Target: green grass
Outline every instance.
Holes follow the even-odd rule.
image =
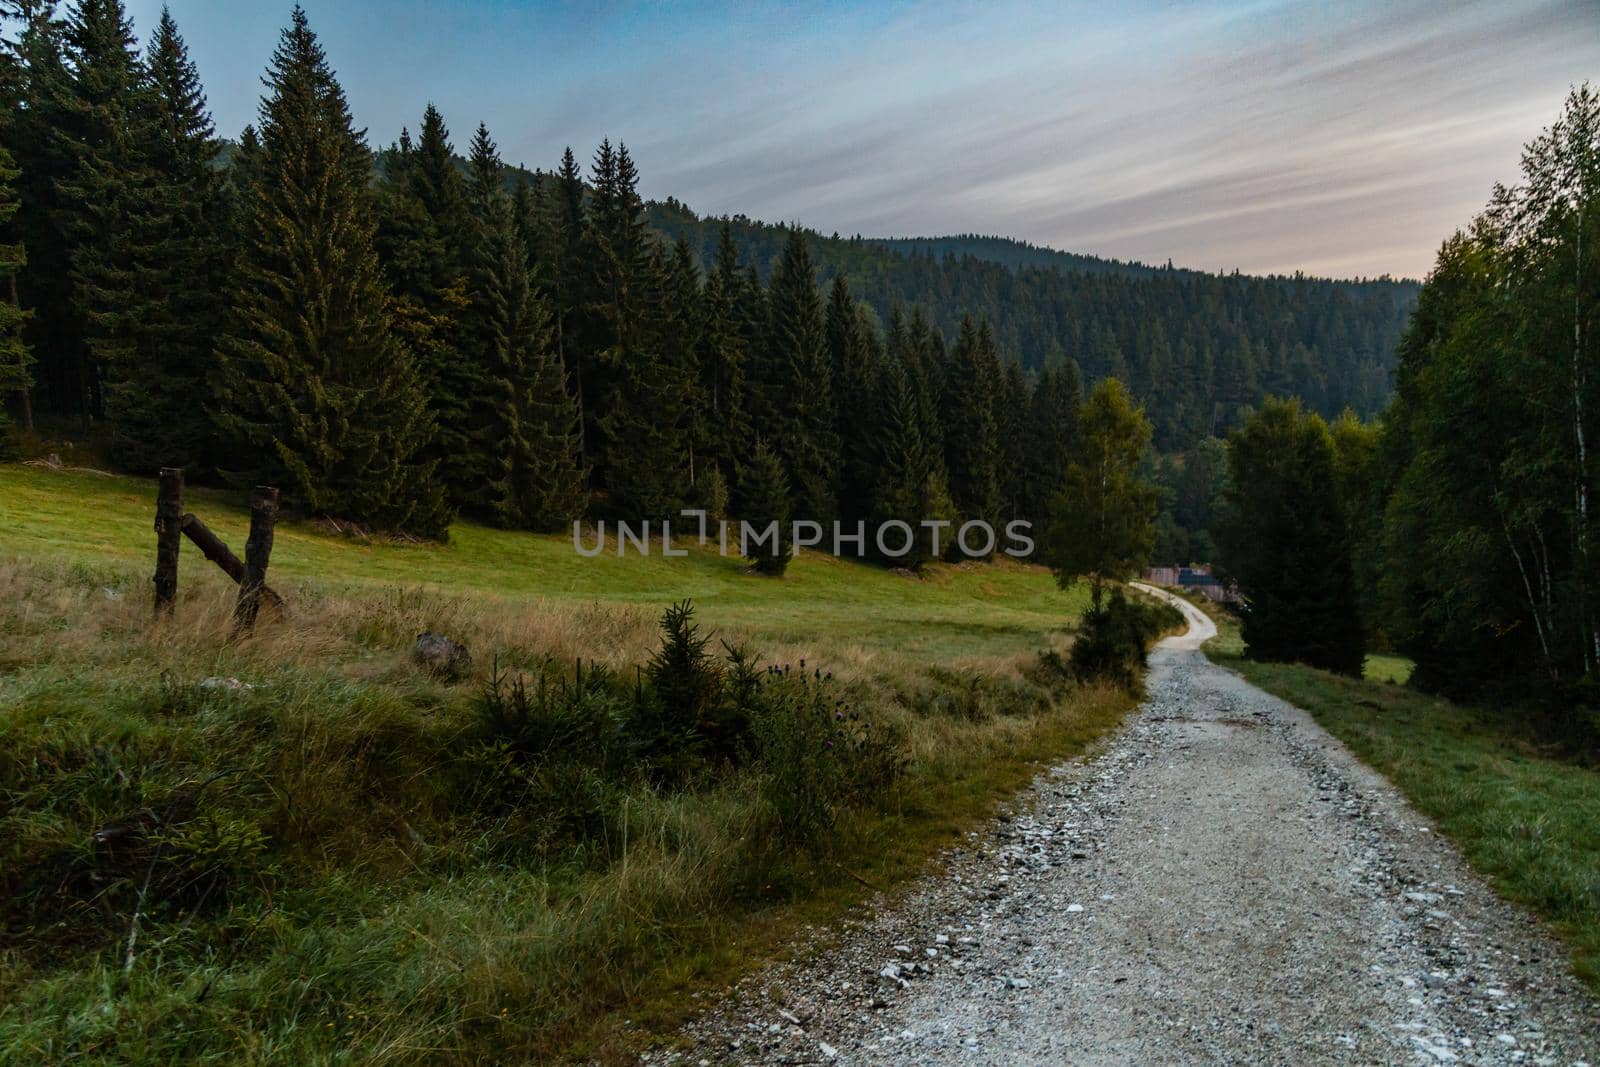
[[[459,523],[448,546],[370,545],[290,522],[280,527],[269,574],[290,608],[242,641],[228,637],[232,586],[186,544],[175,620],[151,624],[153,484],[87,473],[0,467],[0,1062],[300,1063],[523,1062],[590,1056],[621,1063],[684,1016],[694,991],[714,987],[803,941],[800,930],[914,874],[1050,761],[1085,749],[1123,718],[1129,695],[1040,675],[1036,651],[1064,643],[1087,594],[1061,594],[1043,570],[1010,563],[936,568],[922,580],[808,554],[779,582],[746,574],[740,562],[698,550],[683,558],[579,559],[565,537],[533,537]],[[588,820],[580,829],[553,827],[485,795],[494,753],[472,743],[482,725],[475,700],[494,660],[525,670],[584,659],[631,673],[655,648],[660,609],[683,596],[695,599],[704,624],[774,660],[832,671],[839,694],[898,732],[907,769],[891,788],[841,808],[836,832],[812,848],[787,847],[772,837],[773,776],[756,767],[732,767],[676,789],[625,779],[539,786]],[[140,917],[132,967],[126,965],[132,899],[145,872],[94,838],[182,802],[197,809],[171,847],[206,873],[204,896],[177,883]],[[414,634],[443,629],[474,649],[474,675],[455,686],[428,677],[407,656]],[[231,495],[191,490],[186,505],[239,550],[247,522]],[[241,679],[250,690],[197,689],[211,676]]]
[[[838,646],[876,646],[935,661],[970,655],[1009,654],[1038,647],[1039,634],[1066,630],[1087,605],[1087,590],[1058,591],[1041,568],[1006,562],[989,565],[934,566],[920,579],[815,553],[802,554],[782,579],[762,580],[747,574],[744,562],[695,545],[686,557],[617,558],[611,537],[604,555],[586,559],[575,553],[570,536],[532,536],[458,521],[447,544],[406,545],[378,544],[325,534],[305,524],[289,522],[278,526],[271,564],[275,584],[311,581],[322,587],[407,588],[518,599],[659,605],[672,599],[693,598],[706,622],[791,645],[822,640]],[[0,552],[16,557],[153,569],[154,482],[20,465],[0,465]],[[190,488],[184,503],[241,555],[249,517],[234,494]],[[180,584],[212,568],[187,542],[180,559]]]
[[[1370,682],[1405,684],[1409,679],[1414,668],[1413,662],[1405,657],[1373,653],[1366,656],[1363,671],[1364,678]]]
[[[1528,906],[1547,920],[1572,953],[1574,973],[1600,992],[1600,770],[1566,761],[1534,741],[1512,711],[1464,707],[1392,683],[1409,673],[1409,662],[1392,657],[1369,656],[1364,680],[1347,678],[1299,665],[1259,663],[1243,658],[1236,623],[1223,616],[1218,641],[1206,647],[1213,659],[1239,671],[1252,683],[1306,710],[1364,761],[1387,777],[1460,848],[1467,859],[1503,897]]]

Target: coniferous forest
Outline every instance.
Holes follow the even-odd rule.
[[[1216,490],[1215,440],[1267,393],[1302,395],[1316,411],[1374,413],[1384,404],[1393,350],[1416,290],[1410,283],[1223,276],[1076,257],[987,238],[893,244],[731,219],[699,219],[677,202],[642,203],[637,168],[625,145],[604,140],[586,159],[567,149],[548,172],[507,165],[490,130],[426,109],[384,149],[373,151],[304,12],[296,10],[270,63],[258,120],[232,140],[220,139],[177,24],[166,14],[141,46],[118,0],[19,1],[7,10],[3,268],[11,282],[0,376],[10,420],[97,434],[115,463],[136,474],[182,465],[192,480],[278,484],[296,510],[436,538],[457,514],[513,528],[555,530],[577,518],[655,518],[692,506],[744,516],[783,505],[789,517],[852,522],[900,515],[1043,519],[1083,392],[1101,378],[1122,378],[1146,408],[1170,485],[1160,548],[1175,559],[1207,552],[1206,516],[1181,510],[1181,481],[1204,478],[1202,512]]]

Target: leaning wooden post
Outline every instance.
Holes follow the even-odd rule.
[[[157,536],[156,570],[152,580],[155,592],[154,609],[157,616],[173,614],[177,589],[179,556],[181,541],[182,500],[184,477],[182,468],[162,468],[159,473],[159,484],[154,528]]]
[[[195,514],[185,514],[180,522],[184,536],[200,550],[206,559],[216,564],[237,585],[244,581],[245,565]],[[269,607],[280,610],[284,605],[282,597],[269,586],[263,583],[260,587],[261,600]]]
[[[253,625],[257,616],[273,543],[275,521],[279,502],[279,490],[273,487],[257,486],[250,499],[251,523],[245,549],[244,571],[240,583],[235,615],[236,631],[248,631]]]

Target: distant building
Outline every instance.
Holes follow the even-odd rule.
[[[1191,566],[1168,566],[1147,568],[1144,574],[1145,580],[1153,584],[1177,587],[1195,591],[1216,602],[1240,603],[1241,599],[1236,591],[1224,585],[1212,572],[1210,565]]]

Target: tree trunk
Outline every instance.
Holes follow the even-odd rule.
[[[251,517],[250,530],[245,549],[245,558],[235,613],[236,632],[247,632],[252,628],[257,616],[273,543],[274,529],[279,499],[279,491],[273,487],[259,486],[253,491],[250,503]]]
[[[159,473],[158,494],[154,527],[157,537],[156,571],[152,579],[155,591],[154,608],[156,616],[169,616],[173,613],[177,588],[179,553],[181,545],[182,501],[184,479],[182,468],[162,468]]]

